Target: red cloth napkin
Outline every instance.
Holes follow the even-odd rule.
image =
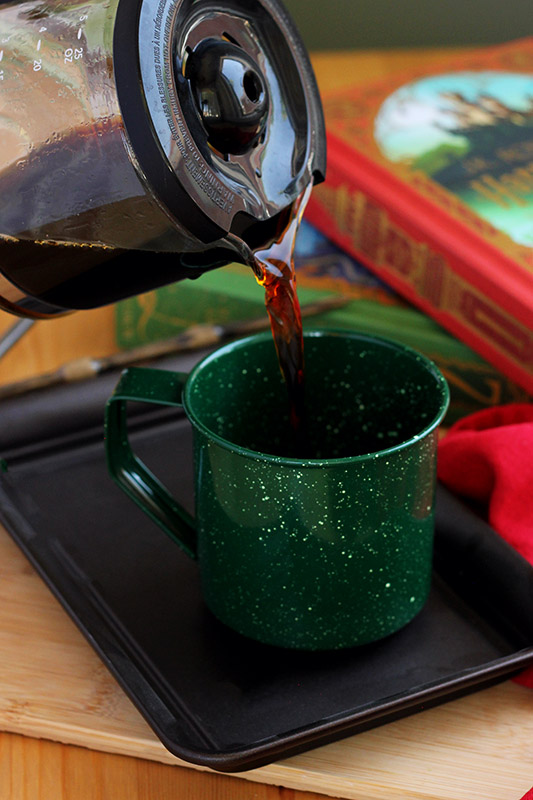
[[[524,557],[533,565],[533,404],[523,403],[489,408],[465,417],[453,425],[439,443],[438,464],[438,475],[443,484],[456,494],[475,501],[485,509],[487,522]],[[517,678],[519,683],[533,688],[533,667]]]
[[[522,798],[521,800],[533,800],[533,786]]]

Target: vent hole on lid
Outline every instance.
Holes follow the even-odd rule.
[[[262,85],[256,73],[251,70],[247,70],[244,75],[243,80],[243,88],[249,100],[254,103],[259,102],[262,97],[263,91]]]

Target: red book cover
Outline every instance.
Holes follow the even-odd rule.
[[[391,286],[533,395],[533,37],[473,52],[469,55],[419,74],[398,75],[371,85],[353,87],[324,98],[328,144],[327,181],[314,189],[306,213],[308,220],[346,251],[356,256]]]

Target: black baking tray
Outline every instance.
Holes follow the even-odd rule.
[[[299,653],[254,643],[223,627],[202,603],[196,566],[113,484],[106,471],[103,443],[103,406],[118,376],[113,374],[90,382],[42,391],[1,405],[0,452],[5,468],[0,474],[0,519],[169,751],[183,760],[226,772],[247,770],[387,722],[484,687],[515,674],[533,662],[533,569],[476,515],[442,488],[438,489],[434,580],[431,595],[423,611],[404,629],[378,643],[335,652]],[[180,410],[131,405],[131,436],[138,453],[188,508],[193,511],[191,430]],[[188,360],[167,358],[160,367],[188,369]]]

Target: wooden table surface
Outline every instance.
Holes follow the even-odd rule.
[[[0,800],[170,800],[200,798],[313,800],[319,793],[356,800],[402,798],[428,800],[518,800],[533,784],[533,693],[510,681],[445,705],[241,776],[225,776],[182,766],[164,750],[58,604],[4,532],[0,528],[0,606],[5,610],[0,619],[0,728]],[[51,370],[79,356],[101,356],[114,352],[113,308],[106,308],[39,323],[0,362],[0,384]],[[313,59],[321,90],[438,61],[445,52],[436,50],[315,54]],[[0,311],[0,333],[15,321]],[[37,711],[47,701],[47,713]],[[43,660],[36,675],[35,663]]]

